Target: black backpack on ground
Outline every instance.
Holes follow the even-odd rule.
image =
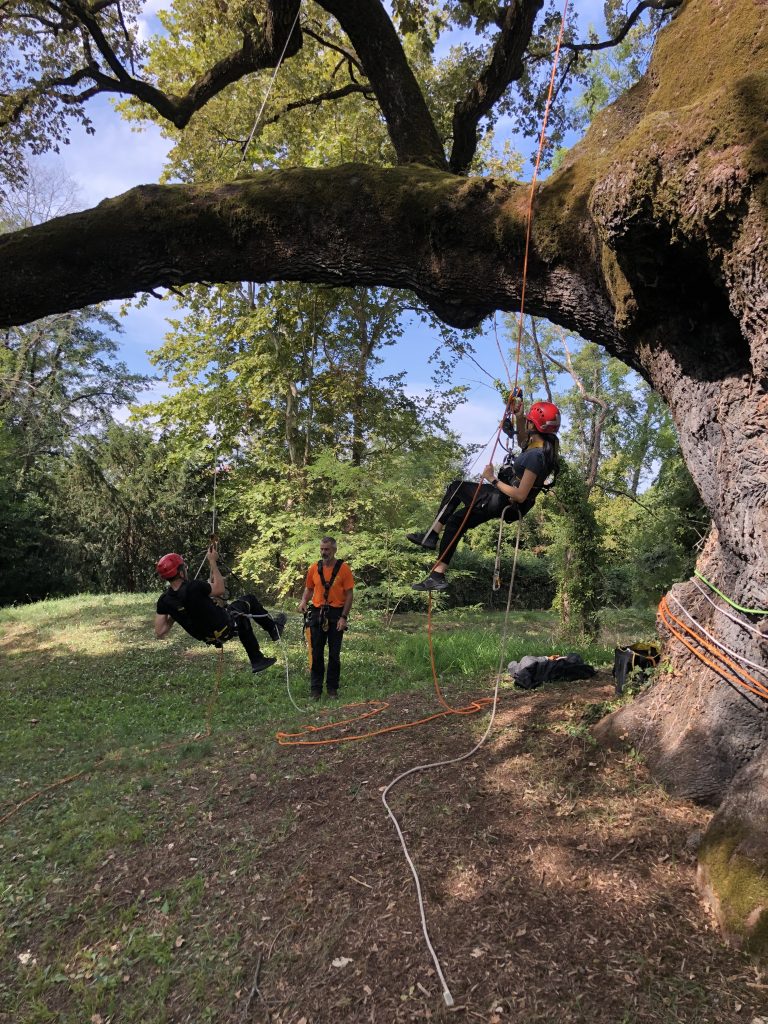
[[[660,650],[656,645],[648,643],[637,643],[622,647],[615,648],[615,655],[612,673],[615,681],[616,694],[621,695],[628,677],[634,674],[639,675],[643,681],[654,667],[659,664],[661,655]]]

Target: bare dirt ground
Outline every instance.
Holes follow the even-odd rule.
[[[601,751],[586,738],[585,710],[613,694],[605,672],[586,682],[556,684],[532,693],[506,693],[490,740],[470,761],[410,777],[390,797],[421,877],[430,933],[456,1003],[447,1009],[422,934],[412,879],[391,822],[383,810],[380,790],[396,775],[415,764],[457,756],[473,747],[485,716],[449,719],[360,743],[312,748],[257,747],[250,738],[214,754],[141,797],[164,809],[163,841],[117,851],[89,880],[89,896],[115,909],[132,907],[134,925],[161,913],[158,894],[194,877],[197,894],[180,924],[164,1018],[175,1024],[201,1021],[328,1024],[461,1020],[522,1024],[550,1021],[596,1024],[768,1024],[768,970],[723,944],[694,892],[695,848],[711,812],[664,796],[637,757]],[[435,710],[424,695],[393,697],[389,721],[406,720]],[[215,983],[191,983],[204,950],[216,951]],[[76,920],[59,941],[74,948],[80,926]],[[153,979],[136,974],[124,986],[148,985]],[[333,704],[321,716],[340,712]]]

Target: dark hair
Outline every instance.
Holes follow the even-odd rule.
[[[561,468],[560,449],[560,445],[559,438],[554,434],[538,434],[544,439],[544,447],[548,470],[546,488],[548,489],[554,486]]]

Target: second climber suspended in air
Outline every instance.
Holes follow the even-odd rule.
[[[559,469],[559,441],[557,435],[561,422],[560,410],[551,401],[535,402],[525,414],[521,396],[512,400],[511,411],[514,416],[517,435],[522,451],[516,455],[509,453],[497,475],[493,465],[489,464],[482,470],[483,483],[464,480],[453,481],[448,486],[432,526],[425,531],[406,534],[409,541],[431,551],[438,550],[438,559],[427,578],[412,586],[417,591],[441,591],[447,589],[446,572],[461,537],[469,530],[483,523],[502,517],[510,506],[512,518],[523,517],[534,504],[548,480],[553,483]],[[510,436],[514,430],[506,413],[502,429]]]
[[[237,635],[248,656],[252,673],[259,673],[275,664],[277,658],[264,656],[254,633],[250,620],[257,622],[274,641],[279,641],[288,618],[283,612],[272,615],[263,607],[255,595],[249,594],[229,603],[224,602],[225,582],[218,565],[218,551],[215,543],[211,543],[206,553],[210,574],[208,581],[189,579],[185,560],[177,553],[166,554],[156,563],[156,571],[169,585],[157,601],[155,621],[155,633],[158,639],[164,639],[176,621],[191,636],[209,645],[220,647],[226,641]]]

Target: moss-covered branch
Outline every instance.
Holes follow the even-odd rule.
[[[127,297],[144,290],[201,281],[296,280],[339,284],[389,285],[414,290],[447,321],[459,325],[475,323],[494,309],[514,309],[519,306],[526,189],[485,179],[467,180],[422,167],[383,169],[348,165],[331,169],[296,169],[267,173],[225,185],[193,186],[142,186],[89,210],[0,238],[0,324],[11,325],[102,300]],[[612,311],[601,291],[599,273],[587,260],[570,270],[552,252],[545,263],[534,254],[529,275],[527,309],[551,317],[607,344],[615,343]]]

